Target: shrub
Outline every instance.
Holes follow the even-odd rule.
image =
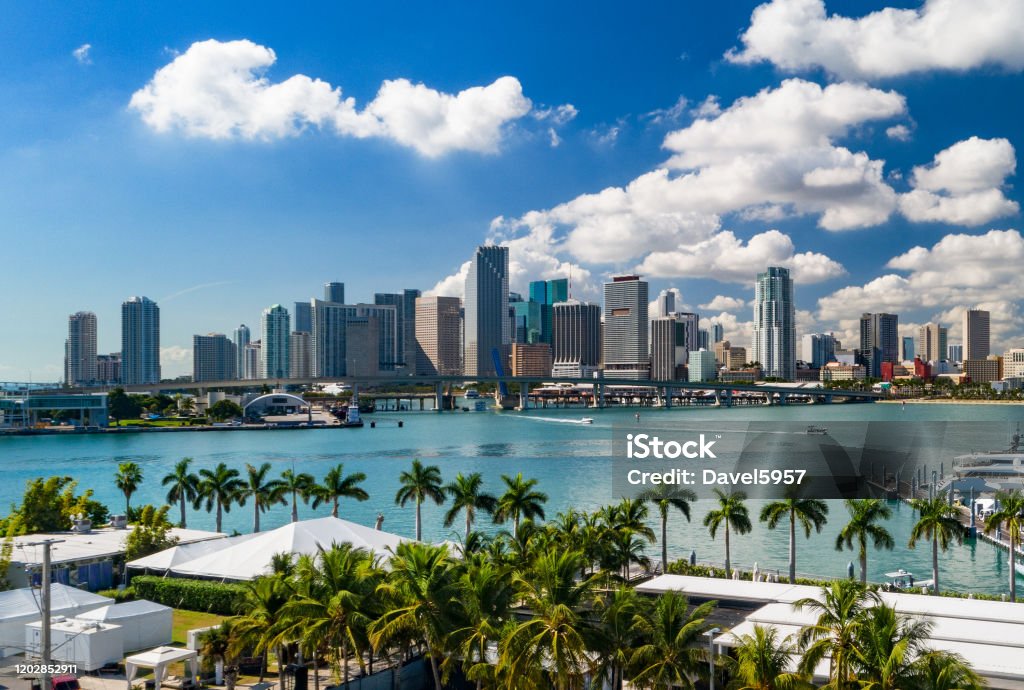
[[[143,575],[132,578],[131,585],[137,598],[150,600],[174,608],[213,613],[223,615],[235,615],[238,611],[238,605],[244,596],[245,590],[244,585],[191,579],[168,578]]]

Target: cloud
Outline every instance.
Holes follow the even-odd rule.
[[[679,96],[675,103],[668,108],[656,109],[641,116],[654,125],[658,125],[668,123],[674,123],[678,121],[686,111],[688,104],[688,100],[683,96]]]
[[[86,65],[93,64],[90,55],[92,47],[90,43],[84,43],[72,51],[72,55],[79,64]]]
[[[595,127],[589,131],[589,135],[594,144],[598,146],[614,146],[622,129],[622,122],[620,121],[613,125],[603,125]]]
[[[723,311],[717,315],[706,317],[700,319],[700,327],[707,329],[713,324],[720,324],[723,328],[724,339],[729,340],[732,346],[748,348],[748,358],[750,354],[749,350],[753,336],[753,320],[741,321],[735,314]]]
[[[574,105],[566,103],[555,107],[537,108],[532,113],[532,117],[539,121],[549,122],[557,127],[563,125],[574,119],[578,114],[578,110]]]
[[[693,109],[692,113],[696,116],[702,118],[716,117],[721,113],[721,109],[718,96],[711,93],[698,106]]]
[[[465,285],[465,281],[471,266],[471,261],[466,261],[452,274],[441,279],[430,289],[424,292],[425,296],[447,296],[464,298]]]
[[[890,127],[886,129],[886,134],[888,138],[895,141],[904,142],[910,141],[912,137],[912,131],[907,125],[899,124]]]
[[[930,165],[914,167],[910,183],[915,189],[899,198],[900,210],[909,219],[916,222],[944,222],[970,226],[981,225],[997,218],[1015,214],[1019,211],[1019,205],[1005,197],[1001,189],[1007,177],[1014,174],[1016,163],[1014,146],[1006,139],[983,139],[972,137],[937,153]]]
[[[673,250],[650,253],[636,269],[640,273],[656,277],[692,277],[709,278],[722,282],[751,284],[757,272],[764,271],[767,266],[783,266],[791,268],[795,282],[806,284],[819,282],[843,275],[845,271],[841,264],[824,255],[810,252],[796,253],[791,238],[777,230],[770,230],[753,236],[746,244],[730,231],[723,231],[704,241],[680,246]]]
[[[885,8],[858,18],[827,14],[824,0],[773,0],[754,9],[749,26],[741,37],[742,49],[728,51],[726,59],[743,65],[768,61],[781,69],[792,72],[821,68],[842,78],[862,80],[891,77],[931,70],[964,71],[989,65],[1015,71],[1024,68],[1024,43],[1019,39],[1024,30],[1024,5],[1018,0],[928,0],[918,9]]]
[[[742,299],[721,295],[716,295],[710,302],[699,305],[699,309],[713,311],[736,311],[745,308],[749,303]]]
[[[360,112],[353,98],[344,98],[340,87],[298,73],[280,82],[271,82],[264,74],[276,61],[275,51],[247,40],[223,42],[210,40],[195,43],[155,73],[150,82],[134,93],[128,106],[139,113],[145,123],[157,132],[179,131],[189,136],[216,139],[272,140],[297,135],[310,128],[332,131],[341,136],[386,138],[413,149],[426,157],[436,157],[458,149],[492,154],[498,150],[506,124],[527,115],[532,106],[515,77],[501,77],[488,86],[471,87],[452,96],[402,78],[384,81],[374,99]]]

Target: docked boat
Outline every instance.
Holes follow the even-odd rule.
[[[954,458],[951,476],[939,484],[940,491],[951,482],[962,494],[971,489],[980,494],[1003,490],[1024,489],[1024,450],[1022,450],[1022,438],[1019,427],[1012,436],[1008,448],[1002,450],[975,452]]]
[[[806,430],[806,434],[811,435],[828,435],[828,428],[813,425],[809,425]]]
[[[934,579],[915,579],[912,573],[900,567],[897,571],[885,573],[885,576],[889,582],[887,584],[892,590],[901,591],[911,590],[916,588],[929,587],[934,586]]]

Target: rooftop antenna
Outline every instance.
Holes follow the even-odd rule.
[[[572,265],[570,261],[569,268],[568,293],[568,299],[571,300],[572,298]]]

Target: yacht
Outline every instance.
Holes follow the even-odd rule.
[[[987,493],[1003,490],[1024,489],[1024,450],[1022,450],[1022,437],[1018,426],[1007,449],[990,451],[975,452],[954,457],[952,476],[939,484],[940,491],[951,482],[963,494],[973,488],[976,493]]]

